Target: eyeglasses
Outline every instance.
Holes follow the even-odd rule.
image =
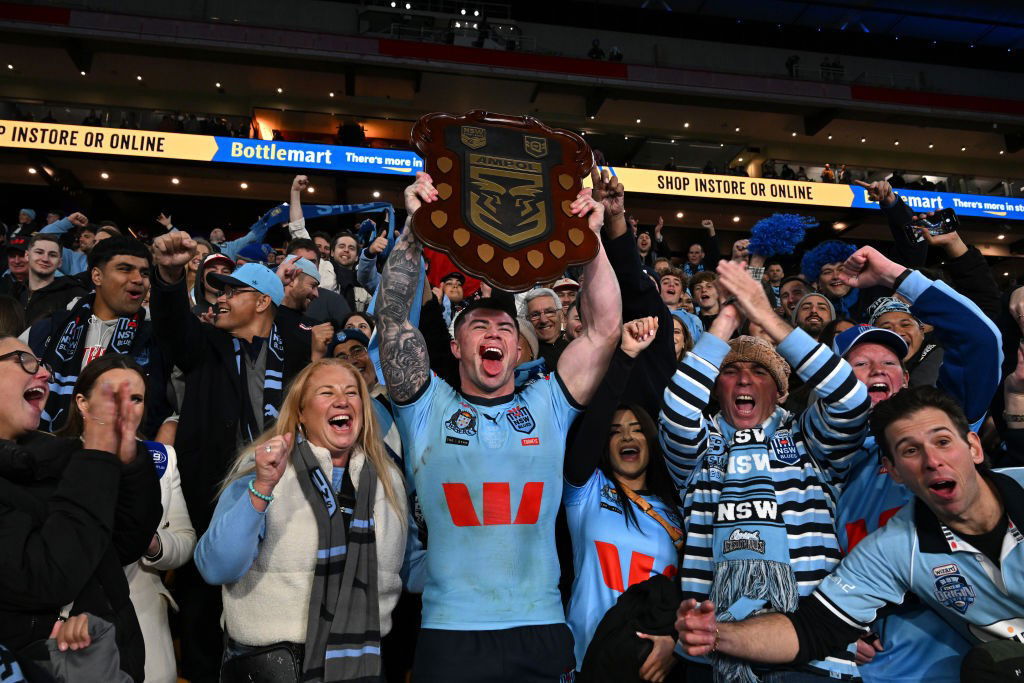
[[[368,353],[366,348],[360,345],[352,346],[348,353],[342,352],[336,354],[335,358],[346,361],[353,358],[365,356]]]
[[[30,375],[35,375],[41,366],[52,376],[52,370],[49,365],[43,362],[31,353],[26,351],[18,350],[0,356],[0,362],[15,357],[23,370]]]
[[[253,292],[259,293],[257,289],[251,288],[246,288],[236,289],[229,286],[223,289],[221,293],[226,299],[230,299],[239,294]]]
[[[549,308],[540,311],[536,311],[529,313],[527,317],[531,321],[535,321],[539,320],[542,316],[547,317],[555,317],[560,310],[560,309]]]

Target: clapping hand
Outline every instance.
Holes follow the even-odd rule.
[[[83,425],[83,446],[89,450],[98,450],[116,454],[123,465],[134,461],[137,453],[136,436],[143,412],[133,403],[130,385],[126,381],[115,387],[108,381],[102,381],[94,388],[87,405],[82,411]]]

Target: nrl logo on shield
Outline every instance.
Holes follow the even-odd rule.
[[[471,149],[479,149],[487,145],[487,133],[484,128],[473,126],[462,126],[460,132],[461,142],[467,147]]]
[[[523,140],[526,153],[535,158],[542,158],[546,156],[548,152],[548,142],[545,138],[530,136],[524,136]]]

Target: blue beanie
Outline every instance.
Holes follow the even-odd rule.
[[[31,222],[36,219],[36,213],[34,209],[28,208],[24,208],[19,211],[29,216]]]

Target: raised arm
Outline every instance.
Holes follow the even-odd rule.
[[[583,405],[588,403],[603,376],[619,338],[621,322],[621,301],[618,283],[600,240],[598,254],[584,269],[584,280],[586,284],[581,295],[581,312],[588,324],[584,335],[572,341],[559,358],[557,372],[573,399]],[[604,219],[605,207],[591,197],[591,190],[583,189],[571,206],[574,215],[588,217],[589,228],[599,235]]]
[[[391,399],[404,403],[413,398],[429,380],[429,360],[423,336],[409,320],[411,306],[420,304],[415,298],[422,260],[422,246],[411,229],[412,216],[422,203],[434,201],[438,196],[430,176],[423,172],[418,172],[414,183],[405,189],[406,208],[409,214],[405,227],[386,263],[381,278],[377,312],[380,338],[380,363]]]

